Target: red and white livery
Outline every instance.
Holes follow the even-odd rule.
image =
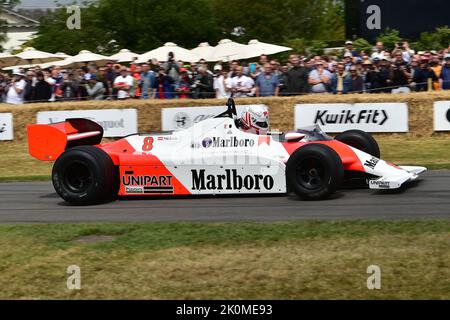
[[[87,205],[105,202],[113,199],[117,196],[123,197],[240,194],[285,194],[292,192],[306,200],[320,200],[328,197],[346,183],[367,183],[371,189],[397,189],[407,182],[417,179],[419,174],[427,170],[422,167],[401,167],[379,159],[379,148],[374,139],[365,132],[353,130],[340,135],[334,139],[330,138],[317,127],[289,133],[273,133],[257,134],[245,132],[245,125],[237,116],[234,102],[230,99],[227,111],[216,117],[198,123],[187,129],[172,132],[132,135],[110,143],[101,143],[104,129],[96,123],[85,119],[68,119],[64,122],[50,125],[28,125],[29,150],[31,155],[42,161],[55,161],[52,174],[53,185],[60,196],[68,202],[77,205]]]

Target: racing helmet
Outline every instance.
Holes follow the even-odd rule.
[[[253,106],[247,108],[242,114],[240,120],[240,129],[245,132],[250,133],[261,135],[266,135],[269,130],[269,115],[268,111],[265,107],[261,106]]]

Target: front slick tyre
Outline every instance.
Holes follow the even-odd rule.
[[[57,160],[53,168],[52,175],[53,186],[60,197],[70,204],[78,206],[99,204],[112,200],[116,191],[117,177],[116,169],[109,155],[99,148],[91,146],[78,146],[65,151]]]
[[[319,144],[310,144],[296,150],[291,156],[287,164],[287,182],[291,189],[301,198],[307,200],[320,200],[328,198],[332,194],[340,187],[344,176],[344,170],[342,162],[338,154],[328,146]]]

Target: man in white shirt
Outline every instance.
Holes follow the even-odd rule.
[[[129,73],[127,69],[128,68],[123,67],[119,76],[116,77],[114,81],[114,88],[118,90],[117,97],[117,99],[122,100],[130,98],[130,90],[133,88],[134,84],[134,79]]]
[[[217,72],[217,77],[215,77],[214,82],[214,88],[216,92],[216,98],[219,99],[227,99],[230,97],[231,93],[231,86],[232,88],[231,78],[229,78],[228,71],[224,70],[222,70],[222,66],[219,65],[215,67],[215,72]]]
[[[231,79],[231,87],[235,97],[243,97],[254,96],[255,92],[255,84],[253,79],[243,74],[243,68],[242,66],[238,66],[236,70],[236,76]]]
[[[26,82],[24,79],[24,75],[19,72],[20,71],[15,71],[13,74],[13,79],[11,84],[6,95],[6,103],[19,105],[24,103],[24,98],[25,92]]]
[[[377,42],[375,48],[374,52],[372,53],[371,58],[372,60],[376,59],[381,60],[384,58],[385,58],[385,53],[384,46],[383,42]]]

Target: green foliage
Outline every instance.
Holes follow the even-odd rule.
[[[391,51],[395,48],[395,44],[402,41],[402,38],[400,37],[400,33],[398,30],[387,28],[386,30],[377,37],[377,41],[383,42],[384,46],[386,50]]]
[[[221,38],[230,38],[244,43],[252,39],[281,44],[291,39],[303,38],[308,40],[312,51],[317,52],[317,46],[311,40],[320,40],[324,41],[344,39],[344,27],[343,0],[287,0],[283,1],[273,0],[246,1],[234,0],[100,0],[82,10],[82,30],[69,30],[65,27],[68,15],[63,8],[43,20],[36,39],[30,44],[42,50],[51,51],[62,51],[73,55],[83,48],[107,54],[116,49],[109,42],[114,39],[117,47],[130,49],[139,53],[150,50],[170,41],[187,48],[194,48],[201,42],[207,41],[214,45]],[[239,27],[246,31],[238,35],[234,31]]]
[[[369,54],[372,52],[373,45],[372,45],[366,40],[362,38],[357,38],[353,43],[355,49],[359,52],[363,51]]]
[[[297,39],[292,39],[285,42],[284,41],[284,45],[292,48],[295,53],[307,56],[322,55],[324,50],[328,45],[327,43],[321,40],[308,40],[304,38],[295,38]],[[289,55],[290,53],[286,54]]]
[[[442,27],[436,28],[434,32],[425,32],[421,34],[420,38],[416,46],[418,50],[429,50],[439,48],[445,48],[450,45],[450,29],[447,25]]]

